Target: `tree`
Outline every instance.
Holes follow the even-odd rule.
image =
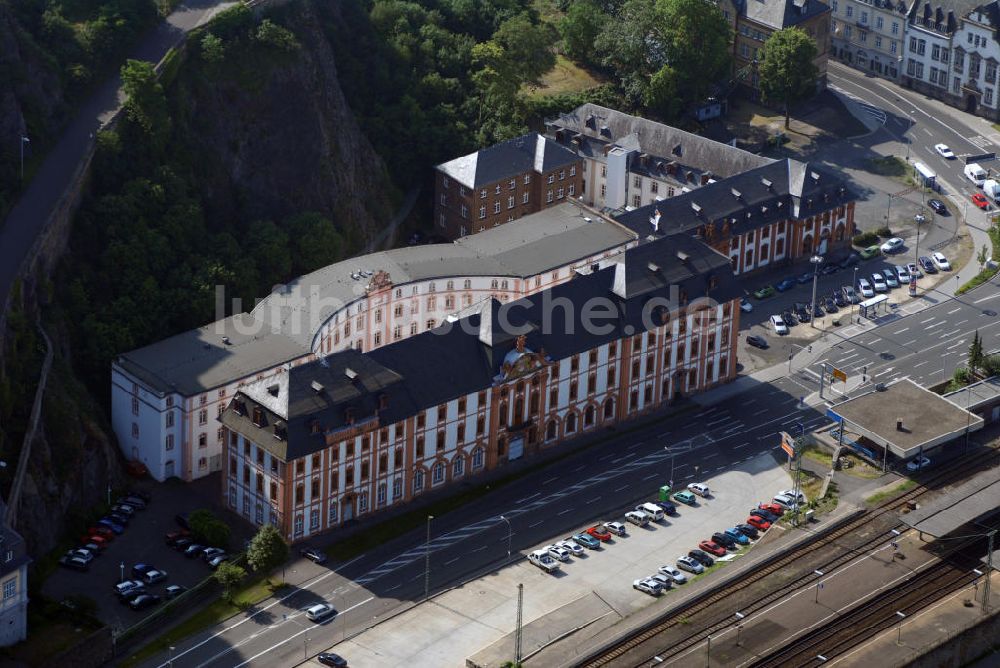
[[[555,34],[550,24],[546,23],[541,24],[533,23],[527,14],[521,14],[503,22],[494,34],[492,40],[502,48],[504,56],[508,63],[508,68],[517,78],[520,84],[536,81],[555,66],[556,60],[552,47],[555,40]]]
[[[275,568],[287,560],[289,555],[289,547],[275,526],[268,524],[262,526],[251,540],[247,553],[247,561],[250,567],[259,572],[267,572]]]
[[[641,104],[646,97],[651,76],[666,63],[661,52],[651,47],[659,42],[656,29],[657,19],[652,2],[648,0],[628,0],[605,26],[595,41],[595,50],[598,55],[598,62],[604,67],[610,69],[619,82],[629,106]]]
[[[197,540],[211,546],[224,547],[228,544],[230,536],[230,530],[229,526],[217,518],[209,510],[199,509],[191,512],[188,518],[188,522],[191,531]]]
[[[800,28],[794,27],[780,30],[772,34],[765,43],[763,49],[763,56],[759,66],[760,86],[764,101],[781,103],[784,107],[785,127],[788,128],[790,122],[789,105],[808,98],[815,94],[818,71],[814,61],[817,56],[817,48],[813,39]]]
[[[610,18],[601,8],[595,0],[575,0],[568,8],[558,27],[565,51],[570,57],[583,62],[592,62],[595,54],[594,47],[596,38]]]
[[[240,584],[247,574],[246,570],[239,566],[223,560],[219,565],[213,575],[215,579],[223,588],[223,598],[227,601],[232,602],[232,590]]]
[[[968,365],[970,373],[975,375],[976,371],[982,367],[984,360],[984,355],[982,341],[977,329],[968,351]]]
[[[987,245],[983,244],[977,256],[977,261],[980,267],[981,272],[986,264],[989,257],[989,251]]]
[[[681,99],[682,108],[703,101],[715,85],[729,74],[731,28],[717,5],[699,0],[656,0],[655,12],[665,63],[672,69],[673,85]]]
[[[127,118],[137,126],[157,144],[162,145],[166,138],[170,122],[165,95],[162,87],[158,80],[152,63],[129,59],[121,69],[122,86],[126,96],[125,109]]]

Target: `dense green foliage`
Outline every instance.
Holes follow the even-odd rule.
[[[289,547],[276,527],[267,523],[261,527],[251,540],[247,553],[247,562],[253,570],[266,573],[280,565],[288,559],[289,553]]]
[[[352,228],[307,211],[278,221],[208,216],[197,174],[205,159],[195,144],[187,109],[190,103],[181,92],[164,90],[146,63],[130,61],[121,69],[128,97],[126,113],[116,130],[100,133],[93,165],[91,191],[80,208],[73,230],[72,251],[61,270],[59,302],[67,317],[77,367],[95,390],[106,387],[106,372],[114,356],[215,319],[215,286],[224,286],[228,297],[239,297],[247,311],[257,298],[268,293],[272,286],[340,259],[350,249]],[[256,23],[249,11],[239,5],[228,11],[190,47],[183,68],[185,76],[211,82],[248,76],[248,68],[262,76],[267,64],[298,45],[290,31],[267,21]],[[213,45],[206,53],[197,48],[207,40]]]
[[[214,579],[223,587],[223,599],[231,603],[233,590],[243,581],[247,574],[245,569],[235,564],[225,561],[220,563],[213,575]]]
[[[230,537],[230,527],[224,522],[219,519],[211,512],[204,509],[199,509],[191,512],[188,518],[188,523],[195,540],[203,544],[215,547],[226,548]]]
[[[814,62],[817,56],[817,48],[814,40],[800,28],[793,27],[780,30],[772,34],[765,43],[761,62],[759,67],[760,87],[764,101],[783,104],[785,112],[785,127],[789,127],[789,105],[804,100],[815,94],[818,70]]]

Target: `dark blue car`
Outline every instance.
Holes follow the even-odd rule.
[[[796,285],[796,279],[791,277],[784,279],[775,285],[775,289],[780,292],[786,291],[792,288]]]
[[[655,504],[663,509],[664,513],[670,515],[677,515],[676,505],[668,501],[659,501]]]
[[[124,531],[124,527],[117,523],[106,517],[99,520],[96,524],[106,527],[116,534],[122,534]]]

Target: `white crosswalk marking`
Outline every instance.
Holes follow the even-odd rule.
[[[991,143],[989,139],[981,135],[976,135],[978,136],[969,137],[968,141],[981,149],[985,149],[989,147]]]

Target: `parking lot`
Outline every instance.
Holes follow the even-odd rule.
[[[678,514],[641,528],[629,523],[627,537],[613,536],[611,541],[560,564],[560,569],[551,575],[524,559],[445,592],[329,650],[348,658],[351,666],[460,665],[473,655],[481,665],[498,665],[512,656],[518,585],[523,583],[524,654],[584,624],[578,633],[591,635],[644,607],[667,605],[701,580],[711,580],[720,566],[694,577],[657,598],[633,589],[633,581],[656,573],[660,566],[670,564],[716,532],[747,520],[748,511],[780,490],[792,487],[790,477],[771,454],[764,454],[705,480],[713,492],[709,498],[699,498],[695,507],[678,504]],[[537,549],[568,537],[568,532],[531,549]],[[752,544],[736,551],[735,559],[753,550]],[[615,516],[600,519],[622,521],[627,507]],[[649,487],[648,500],[656,500],[656,487]],[[594,523],[580,524],[581,532]],[[320,665],[313,660],[308,665]]]
[[[148,593],[163,596],[166,587],[172,585],[193,586],[212,572],[203,559],[188,558],[165,545],[164,534],[179,529],[174,517],[179,513],[201,508],[212,510],[232,527],[231,545],[241,545],[249,536],[249,527],[224,515],[214,500],[218,495],[218,479],[210,476],[211,481],[201,480],[189,485],[176,480],[161,484],[145,481],[132,487],[150,493],[151,499],[145,510],[138,510],[122,535],[115,536],[104,551],[91,562],[89,570],[83,573],[61,567],[44,582],[43,589],[45,596],[57,601],[73,595],[81,595],[93,599],[97,605],[97,615],[104,623],[116,628],[127,628],[155,610],[134,611],[120,602],[114,591],[114,586],[121,581],[123,564],[125,579],[133,579],[132,570],[135,564],[144,562],[168,573],[166,580],[146,587]]]

